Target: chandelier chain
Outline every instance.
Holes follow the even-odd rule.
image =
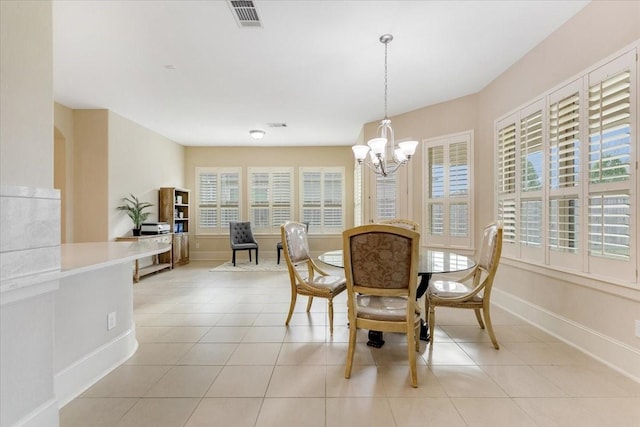
[[[415,153],[419,141],[403,141],[396,145],[393,130],[391,126],[391,121],[388,117],[388,43],[393,40],[392,34],[383,34],[378,40],[385,45],[384,58],[384,118],[380,123],[376,132],[378,136],[369,140],[366,145],[362,144],[353,145],[352,149],[358,165],[365,165],[377,175],[386,177],[392,175],[402,166],[407,165],[410,160]]]
[[[384,119],[388,119],[387,108],[387,104],[388,82],[388,63],[387,58],[388,42],[384,42],[385,48],[385,58],[384,79],[385,84],[384,87]]]

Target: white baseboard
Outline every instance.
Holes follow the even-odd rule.
[[[135,329],[131,328],[112,340],[55,374],[54,379],[54,388],[58,403],[60,409],[90,387],[133,355],[137,349],[138,345],[135,335]]]
[[[545,331],[555,337],[574,347],[635,381],[640,383],[640,350],[598,332],[578,323],[538,306],[532,304],[527,301],[498,289],[493,288],[492,303],[518,317]]]
[[[58,406],[57,399],[52,398],[47,401],[35,409],[29,414],[14,424],[14,427],[58,427],[59,423]]]

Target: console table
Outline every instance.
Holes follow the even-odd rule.
[[[160,262],[162,261],[157,254],[153,256],[153,262],[151,265],[140,267],[140,259],[135,259],[134,277],[134,282],[139,282],[140,277],[166,269],[172,269],[172,265],[171,260],[173,259],[172,233],[165,233],[167,234],[132,236],[124,236],[116,238],[116,241],[123,241],[145,243],[169,243],[172,247],[169,252],[169,256],[165,257],[170,262]]]

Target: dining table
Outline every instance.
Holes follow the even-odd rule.
[[[476,266],[475,260],[468,256],[450,251],[430,248],[421,248],[419,254],[418,275],[420,279],[416,293],[416,298],[419,299],[424,295],[434,274],[456,273],[471,269]],[[317,258],[322,262],[333,267],[344,268],[344,264],[343,249],[324,252]],[[381,331],[369,331],[369,340],[367,345],[379,348],[384,344],[383,335]],[[429,329],[426,321],[422,321],[420,332],[420,339],[424,341],[429,341]]]

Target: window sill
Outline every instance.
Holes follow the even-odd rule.
[[[634,301],[640,302],[640,285],[636,283],[623,282],[596,276],[590,274],[574,271],[571,272],[550,266],[545,266],[503,256],[501,259],[501,264],[527,271],[554,279],[565,281],[572,284],[588,288],[613,295],[619,296]]]

